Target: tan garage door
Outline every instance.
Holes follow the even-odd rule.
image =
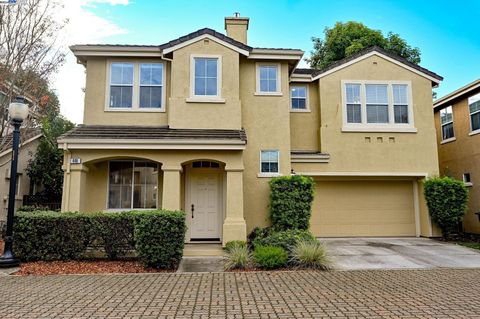
[[[314,235],[324,237],[359,236],[415,236],[415,218],[413,196],[413,186],[411,181],[323,181],[317,182],[315,199],[312,210],[311,229]]]

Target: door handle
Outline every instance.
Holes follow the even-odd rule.
[[[194,204],[191,204],[191,215],[192,213],[191,217],[194,218]]]

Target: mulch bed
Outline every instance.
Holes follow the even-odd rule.
[[[34,262],[28,262],[22,263],[20,271],[16,272],[15,275],[25,276],[32,275],[38,275],[42,276],[46,275],[69,274],[101,274],[124,273],[148,273],[173,272],[174,270],[157,269],[151,268],[145,268],[139,261],[115,261],[93,260],[89,260],[87,261],[56,261],[46,262],[42,261]]]

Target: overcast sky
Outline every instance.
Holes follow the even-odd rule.
[[[440,97],[480,77],[480,28],[478,24],[480,12],[480,1],[424,1],[398,0],[394,1],[322,0],[287,1],[249,0],[238,1],[226,0],[171,0],[167,1],[161,0],[63,0],[64,6],[62,15],[70,19],[64,39],[64,45],[92,43],[160,44],[204,27],[209,27],[224,33],[223,18],[237,11],[251,19],[248,34],[249,46],[298,48],[304,50],[307,56],[312,47],[311,36],[323,36],[324,27],[333,26],[336,21],[360,21],[372,28],[381,30],[386,34],[389,30],[398,33],[412,45],[420,48],[422,53],[421,65],[441,75],[445,78],[437,92]],[[85,84],[84,67],[77,64],[73,55],[69,52],[66,63],[55,77],[53,83],[60,100],[62,114],[75,123],[81,123],[83,119],[83,88]]]

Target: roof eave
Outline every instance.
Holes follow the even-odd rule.
[[[433,105],[434,109],[437,109],[442,106],[465,95],[474,90],[480,88],[480,79],[478,79],[474,81],[448,94],[434,101]]]

